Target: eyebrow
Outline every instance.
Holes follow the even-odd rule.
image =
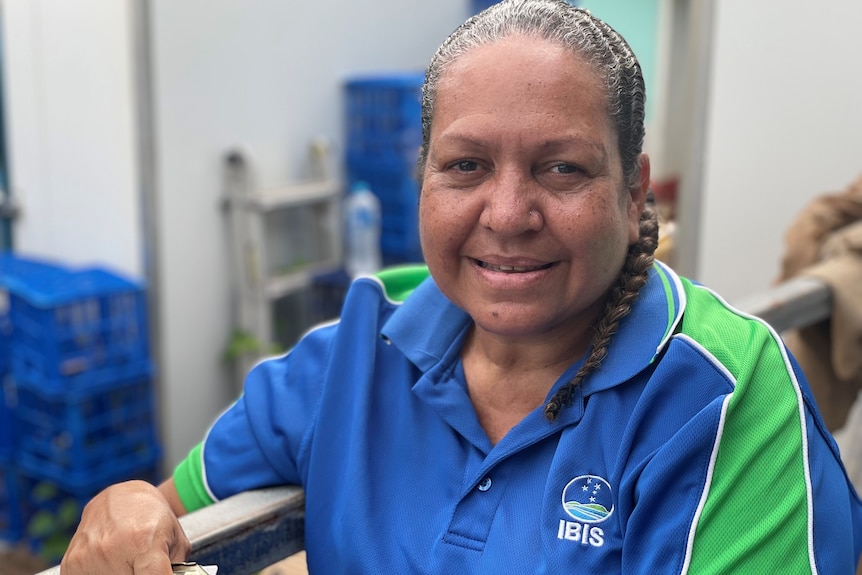
[[[553,139],[548,139],[540,143],[539,147],[543,149],[550,150],[558,149],[568,147],[574,144],[579,147],[584,147],[589,148],[597,152],[604,160],[608,155],[608,151],[605,146],[590,139],[577,136],[566,137]],[[484,150],[492,148],[487,142],[465,134],[448,134],[440,136],[439,140],[444,142],[457,143],[461,143]]]
[[[472,147],[477,147],[483,149],[488,149],[492,147],[485,142],[476,138],[463,134],[445,134],[439,137],[439,140],[444,142],[459,143],[466,144]]]
[[[540,144],[540,148],[551,150],[568,147],[574,143],[579,147],[585,147],[595,150],[604,160],[608,155],[608,149],[602,144],[590,139],[576,136],[562,138],[546,140]]]

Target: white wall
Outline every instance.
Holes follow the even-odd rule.
[[[229,252],[225,240],[226,228],[219,210],[223,154],[240,143],[249,151],[260,186],[275,186],[307,178],[307,149],[312,139],[321,134],[335,142],[334,153],[341,153],[341,80],[348,74],[365,71],[423,69],[437,45],[468,15],[467,3],[462,0],[368,0],[345,2],[287,2],[280,0],[151,0],[157,183],[157,210],[162,336],[162,376],[169,463],[177,462],[201,436],[211,421],[235,396],[236,386],[219,360],[230,334]]]
[[[126,0],[81,0],[57,2],[46,0],[2,0],[6,129],[10,171],[10,189],[22,208],[22,215],[16,222],[14,232],[15,249],[30,254],[58,258],[73,264],[99,262],[140,278],[143,272],[143,257],[134,98],[133,93],[133,63],[130,38],[130,3]]]
[[[778,274],[784,234],[797,213],[817,194],[842,191],[862,172],[862,75],[860,71],[862,3],[843,0],[713,0],[714,20],[711,68],[701,200],[696,277],[733,300],[769,286]]]

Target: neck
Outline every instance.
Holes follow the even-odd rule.
[[[593,333],[592,329],[562,334],[556,333],[528,340],[496,336],[475,325],[465,344],[462,354],[463,359],[482,364],[484,369],[498,370],[502,373],[511,373],[519,376],[525,373],[546,372],[557,372],[557,378],[569,366],[586,352]]]
[[[592,331],[586,331],[567,338],[557,336],[537,341],[515,341],[497,337],[474,327],[462,352],[462,359],[470,397],[480,422],[493,443],[497,442],[526,415],[544,403],[547,394],[564,371],[586,352]]]

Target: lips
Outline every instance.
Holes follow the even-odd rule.
[[[540,265],[526,266],[502,265],[496,265],[480,260],[476,260],[477,264],[481,267],[489,270],[504,273],[524,273],[538,271],[547,269],[554,265],[553,263],[544,264]]]

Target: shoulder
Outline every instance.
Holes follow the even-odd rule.
[[[766,322],[734,307],[713,290],[683,278],[682,283],[684,289],[686,304],[682,319],[673,337],[697,350],[708,362],[724,372],[735,384],[763,380],[774,381],[778,379],[786,382],[793,388],[798,387],[789,353],[780,335]]]

